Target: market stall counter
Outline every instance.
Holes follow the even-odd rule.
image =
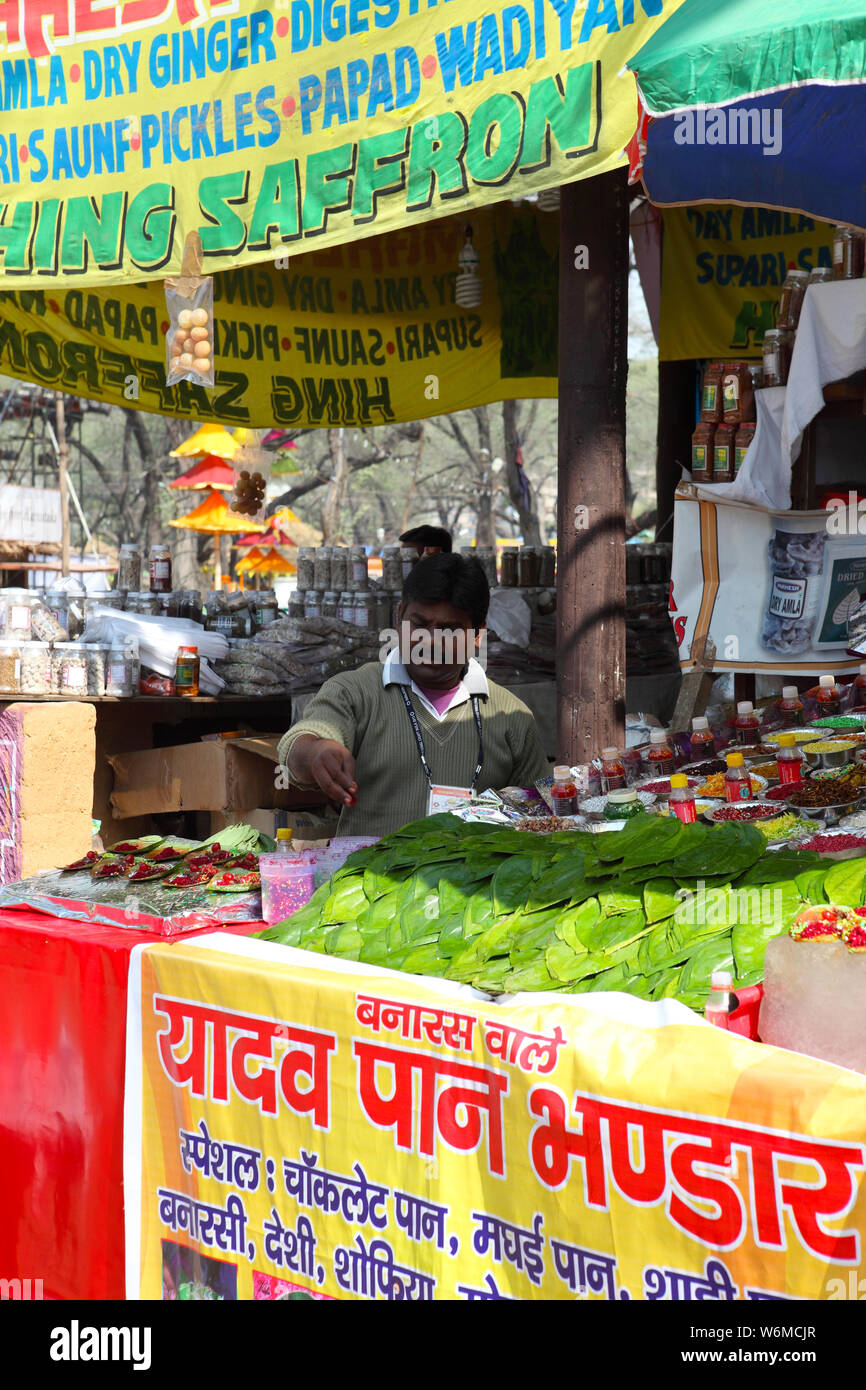
[[[115,1299],[124,1297],[124,1218],[122,1176],[123,1085],[129,956],[135,945],[155,941],[152,933],[65,920],[30,911],[1,911],[0,916],[0,1140],[3,1156],[3,1182],[0,1188],[0,1270],[4,1275],[39,1280],[46,1299]],[[233,924],[229,930],[243,935],[261,928],[262,923]]]

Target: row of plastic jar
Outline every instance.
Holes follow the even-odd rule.
[[[313,589],[301,592],[297,590],[291,594],[289,601],[289,616],[296,619],[306,618],[332,617],[363,629],[380,630],[393,626],[396,621],[396,608],[401,599],[401,591],[371,590],[356,591],[344,590],[341,594],[334,590],[323,592]]]
[[[86,696],[113,696],[126,699],[139,693],[140,663],[138,640],[132,636],[111,644],[69,642],[19,641],[7,638],[0,640],[0,694],[59,695],[82,698]]]

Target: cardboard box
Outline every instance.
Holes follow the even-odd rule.
[[[297,792],[279,790],[275,784],[278,735],[222,741],[205,741],[172,747],[114,754],[109,758],[114,774],[114,786],[111,796],[113,815],[118,819],[164,812],[194,810],[228,811],[297,804]]]
[[[325,843],[336,834],[337,816],[318,816],[311,812],[296,812],[275,808],[259,808],[233,812],[215,811],[210,813],[209,835],[213,835],[231,824],[248,824],[276,840],[277,828],[288,827],[292,829],[294,839],[298,844],[313,843]]]

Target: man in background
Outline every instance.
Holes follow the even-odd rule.
[[[452,552],[452,538],[449,532],[443,528],[426,525],[422,525],[411,529],[401,535],[399,539],[404,546],[415,549],[419,559],[435,554]]]

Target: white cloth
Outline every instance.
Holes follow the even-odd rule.
[[[866,366],[866,279],[809,285],[801,312],[787,386],[756,392],[757,424],[754,438],[735,482],[696,489],[707,500],[743,501],[777,511],[791,509],[791,469],[801,450],[804,431],[824,406],[823,389],[828,383],[843,380]]]
[[[424,693],[411,678],[406,667],[401,661],[396,649],[390,652],[383,665],[383,685],[386,687],[392,684],[408,685],[429,713],[439,722],[443,722],[452,710],[467,701],[475,694],[487,698],[489,691],[487,680],[482,667],[474,658],[470,658],[465,676],[461,681],[457,692],[446,710],[441,715],[435,708]]]

